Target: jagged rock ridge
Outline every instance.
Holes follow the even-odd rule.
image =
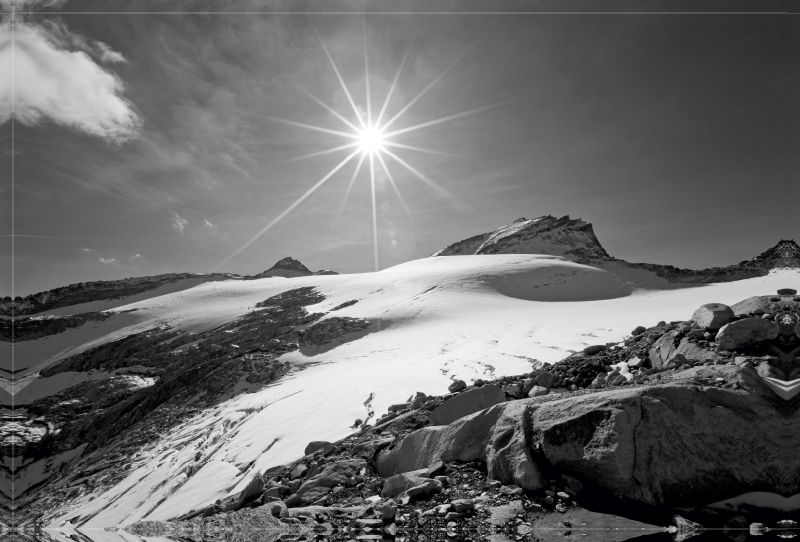
[[[431,256],[495,254],[547,254],[567,257],[582,263],[614,262],[651,272],[671,282],[702,283],[727,282],[768,275],[770,270],[782,268],[800,268],[800,246],[792,240],[783,240],[756,257],[727,267],[716,267],[699,270],[677,268],[671,265],[640,263],[632,263],[610,256],[602,246],[595,235],[591,224],[579,219],[572,220],[567,216],[558,218],[548,215],[533,219],[521,218],[492,232],[477,235],[450,245]]]
[[[611,259],[596,237],[591,224],[579,219],[571,219],[567,216],[559,218],[548,215],[533,219],[521,218],[492,232],[481,234],[453,244],[437,252],[433,256],[467,255],[474,254],[549,254],[569,257],[580,260],[604,260]]]
[[[725,267],[716,267],[699,270],[683,269],[668,265],[637,263],[627,264],[632,267],[650,271],[672,282],[692,282],[696,283],[727,282],[768,275],[771,270],[783,268],[800,268],[800,246],[793,240],[780,240],[776,245],[750,260],[745,260],[737,264]]]

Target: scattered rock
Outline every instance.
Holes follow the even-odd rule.
[[[355,478],[361,470],[366,468],[367,464],[362,458],[326,463],[320,473],[308,478],[286,501],[286,505],[290,507],[300,506],[311,503],[330,492],[333,487],[340,485],[347,487],[356,486]]]

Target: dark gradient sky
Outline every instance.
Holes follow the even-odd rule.
[[[345,138],[276,122],[273,117],[340,130],[349,128],[294,85],[302,87],[355,123],[355,116],[313,29],[317,27],[358,107],[365,109],[364,30],[369,60],[372,110],[378,112],[407,50],[408,59],[386,113],[389,118],[451,67],[393,126],[401,128],[476,109],[482,111],[398,136],[397,141],[443,154],[396,149],[396,154],[470,207],[460,208],[391,159],[387,164],[412,216],[408,217],[384,174],[377,178],[378,226],[381,268],[426,256],[450,243],[525,217],[569,215],[593,222],[597,236],[610,254],[622,259],[697,268],[732,264],[756,255],[783,238],[800,239],[798,160],[800,22],[790,16],[747,14],[546,14],[568,4],[577,13],[580,3],[443,2],[435,5],[454,14],[239,15],[224,11],[286,7],[279,3],[114,2],[116,14],[86,14],[107,3],[70,1],[51,14],[26,16],[27,25],[55,21],[86,42],[102,42],[126,60],[100,66],[119,78],[142,123],[134,138],[120,144],[44,119],[36,124],[15,123],[15,234],[14,272],[16,296],[77,282],[170,272],[211,270],[287,208],[347,155],[346,151],[299,160],[292,159],[347,143]],[[368,271],[374,267],[369,176],[362,170],[337,221],[337,214],[356,162],[347,165],[317,191],[221,270],[246,274],[260,272],[284,256],[296,257],[313,270]],[[721,11],[720,3],[597,2],[589,4],[593,10]],[[293,10],[357,10],[361,2],[295,3]],[[3,235],[10,235],[10,191],[7,177],[1,185]],[[10,122],[2,127],[3,172],[10,170]],[[369,9],[419,10],[423,3],[369,3]],[[215,14],[134,14],[136,10],[194,11],[211,4]],[[2,295],[10,294],[9,256],[3,259]],[[755,8],[751,3],[725,2],[727,10]],[[787,4],[763,2],[759,10],[784,9]],[[499,11],[524,8],[532,14],[495,14]],[[3,237],[0,246],[10,255],[10,238]],[[458,9],[496,12],[458,15]]]

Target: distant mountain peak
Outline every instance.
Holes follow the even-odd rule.
[[[606,260],[611,258],[602,246],[595,235],[591,224],[580,219],[570,219],[569,215],[559,218],[549,215],[532,219],[520,218],[491,232],[475,236],[453,244],[437,252],[432,256],[440,256],[482,254],[552,254],[579,260]]]
[[[791,240],[781,240],[774,246],[751,260],[753,262],[758,262],[765,266],[772,269],[777,268],[800,268],[800,246],[795,241]]]
[[[262,278],[276,276],[280,276],[288,278],[302,276],[311,276],[313,273],[299,261],[291,257],[287,257],[280,260],[267,270],[254,276],[253,278]]]

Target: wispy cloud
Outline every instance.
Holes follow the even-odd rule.
[[[88,248],[82,248],[82,252],[87,253],[96,252],[96,249]]]
[[[0,23],[0,70],[12,77],[0,77],[0,125],[13,116],[24,125],[32,126],[48,120],[67,127],[114,142],[121,142],[135,137],[142,122],[132,103],[123,96],[124,86],[120,78],[99,64],[124,62],[124,57],[105,44],[98,42],[90,42],[68,29],[65,25],[50,21],[39,24],[28,23],[19,18],[12,21],[10,17]],[[48,7],[53,2],[25,2],[22,7],[28,8],[40,4]],[[13,74],[12,72],[12,39],[14,52]]]
[[[128,258],[133,259],[140,259],[144,257],[140,254],[138,253],[133,255],[132,255]]]
[[[109,265],[116,264],[117,260],[114,258],[110,258],[106,259],[106,258],[102,257],[98,258],[98,263],[101,263],[105,265]]]
[[[183,233],[184,229],[188,225],[188,221],[182,217],[176,212],[172,210],[172,222],[173,226],[180,232],[178,233]]]
[[[204,223],[207,227],[212,228],[216,228],[216,225],[212,224],[211,222],[206,219],[204,219]]]

